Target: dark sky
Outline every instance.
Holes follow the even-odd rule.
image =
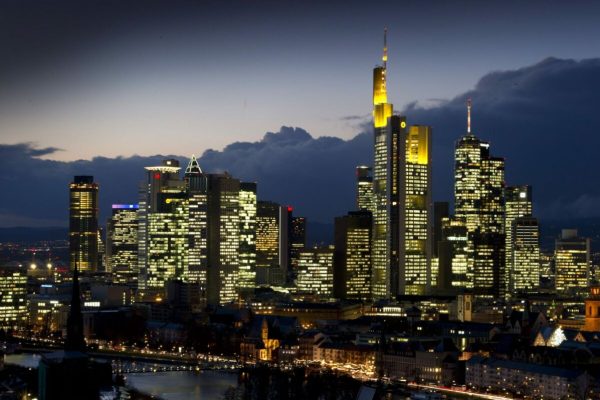
[[[110,203],[135,200],[136,184],[153,154],[200,155],[204,170],[228,170],[245,179],[258,180],[261,197],[292,204],[314,220],[326,222],[352,207],[354,164],[369,162],[372,156],[369,117],[371,109],[371,69],[380,59],[383,26],[389,27],[389,98],[398,110],[404,110],[411,122],[434,126],[434,182],[436,199],[451,199],[452,146],[464,130],[464,99],[474,97],[474,131],[492,143],[492,153],[506,157],[508,183],[532,183],[539,215],[563,218],[600,215],[600,182],[597,161],[600,94],[600,2],[475,1],[387,1],[375,2],[331,1],[99,1],[73,2],[6,0],[0,3],[0,183],[0,226],[65,224],[66,185],[73,174],[94,174],[101,184],[104,211]]]

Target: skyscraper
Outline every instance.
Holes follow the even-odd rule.
[[[239,261],[239,288],[252,289],[256,286],[256,237],[257,215],[257,199],[256,195],[257,187],[255,182],[242,182],[240,185],[239,211],[240,209],[240,238]]]
[[[240,181],[225,173],[223,174],[207,174],[208,192],[208,235],[207,239],[208,253],[207,298],[208,304],[213,305],[224,304],[236,300],[238,295],[239,273],[240,225]]]
[[[139,288],[143,290],[145,288],[147,271],[149,258],[148,253],[148,228],[150,214],[157,211],[158,199],[158,193],[162,191],[165,187],[183,191],[185,190],[185,185],[181,180],[179,174],[180,169],[179,161],[172,159],[166,159],[162,161],[161,165],[145,167],[146,173],[146,179],[140,184],[139,193],[138,226],[138,267],[140,275],[138,282]]]
[[[473,289],[481,295],[490,296],[502,296],[506,293],[504,211],[504,159],[490,156],[488,143],[482,141],[473,135],[471,131],[471,103],[469,99],[467,107],[467,134],[457,142],[455,150],[455,216],[460,220],[464,221],[469,235],[469,264],[468,269],[473,271]]]
[[[202,171],[196,158],[193,154],[184,173],[185,186],[187,191],[188,215],[188,264],[187,268],[184,272],[183,280],[190,283],[194,283],[198,284],[202,299],[205,298],[207,282],[208,254],[207,240],[208,232],[208,195],[207,180],[206,176]]]
[[[389,199],[390,173],[388,168],[392,152],[389,148],[390,142],[388,131],[388,123],[393,111],[393,105],[387,102],[386,74],[387,52],[387,41],[385,32],[382,65],[374,68],[373,73],[373,105],[374,145],[373,190],[372,277],[371,281],[373,298],[386,298],[390,296],[390,276],[391,250],[390,246],[392,242],[390,235],[390,203]],[[403,130],[406,126],[404,122]]]
[[[138,212],[139,206],[136,204],[112,204],[112,215],[107,224],[106,268],[108,272],[112,273],[115,281],[121,283],[125,283],[136,281],[139,273],[138,266]]]
[[[258,284],[267,285],[282,285],[286,280],[288,269],[288,248],[289,237],[288,216],[289,212],[287,207],[282,206],[276,203],[268,201],[258,201],[257,216],[257,235],[256,242],[257,260],[256,269],[257,273],[256,278]]]
[[[362,165],[356,167],[356,205],[358,210],[366,210],[372,212],[373,210],[373,183],[372,168],[367,166]]]
[[[528,185],[505,187],[505,210],[506,264],[508,294],[514,293],[519,290],[538,288],[539,284],[539,232],[537,220],[532,217],[532,191]],[[515,224],[519,220],[518,226]]]
[[[412,126],[407,130],[400,130],[407,136],[400,137],[399,144],[400,149],[399,188],[399,279],[398,294],[424,294],[429,290],[431,273],[431,201],[431,159],[430,155],[431,139],[431,128],[427,126]]]
[[[590,282],[590,242],[589,238],[579,237],[576,229],[563,229],[560,237],[555,242],[555,279],[556,291],[558,295],[565,296],[581,295],[585,294]]]
[[[297,281],[297,286],[298,292],[302,293],[313,294],[328,298],[333,296],[333,260],[334,252],[332,248],[328,247],[323,248],[303,249],[299,254],[299,261]]]
[[[21,267],[11,267],[5,266],[0,268],[0,329],[9,330],[25,327],[28,316],[27,278],[26,269]]]
[[[156,196],[157,198],[154,211],[148,214],[147,234],[148,238],[147,246],[148,252],[148,261],[145,279],[147,289],[151,289],[160,295],[164,295],[165,284],[170,280],[183,276],[188,266],[188,204],[185,192],[177,188],[164,188]]]
[[[437,243],[438,263],[438,269],[437,286],[439,290],[450,291],[458,289],[473,289],[473,271],[469,263],[469,243],[468,232],[465,224],[462,219],[452,218],[442,218],[441,227],[440,239]]]
[[[75,176],[73,181],[70,185],[70,219],[69,230],[70,252],[70,266],[71,270],[77,269],[83,272],[96,272],[98,264],[98,215],[99,211],[98,202],[98,184],[94,183],[93,176]]]
[[[433,257],[438,257],[438,248],[437,244],[442,238],[442,228],[444,219],[448,218],[450,217],[449,208],[449,202],[434,202],[433,211],[433,224],[432,243],[433,247],[432,254]]]
[[[508,274],[510,284],[509,293],[512,293],[524,290],[531,290],[539,288],[540,278],[540,257],[539,226],[536,218],[529,216],[516,217],[512,222],[511,237],[511,250],[512,254],[511,263],[512,268]]]
[[[351,212],[344,216],[335,218],[334,267],[334,296],[339,299],[359,300],[366,301],[370,299],[371,261],[371,252],[372,216],[369,211],[364,211]]]
[[[291,220],[289,236],[289,244],[290,248],[289,255],[289,262],[292,270],[295,272],[298,266],[299,252],[306,247],[306,228],[307,222],[305,217],[292,217]]]

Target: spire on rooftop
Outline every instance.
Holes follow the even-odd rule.
[[[185,176],[192,175],[197,175],[202,174],[202,171],[196,158],[195,155],[192,155],[187,167],[185,171]]]

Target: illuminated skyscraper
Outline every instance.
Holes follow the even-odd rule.
[[[408,130],[399,130],[407,136],[401,136],[399,142],[400,152],[399,185],[399,256],[399,279],[398,294],[424,294],[429,290],[431,273],[431,216],[430,212],[431,204],[431,165],[430,161],[431,133],[431,128],[427,126],[411,126]]]
[[[450,291],[454,289],[473,289],[473,270],[471,269],[468,261],[469,257],[469,244],[467,228],[463,220],[459,219],[446,217],[441,220],[441,228],[440,239],[437,244],[438,250],[438,269],[437,286],[439,290]]]
[[[373,183],[372,168],[367,166],[357,166],[356,169],[357,188],[356,195],[356,204],[358,210],[366,210],[372,212],[373,208]]]
[[[374,299],[386,298],[390,297],[391,267],[391,247],[392,239],[390,235],[391,229],[390,224],[391,220],[390,211],[390,187],[392,178],[389,164],[398,165],[391,160],[391,154],[397,154],[390,149],[391,136],[388,132],[388,123],[393,111],[393,105],[387,102],[386,74],[387,52],[386,34],[384,37],[384,48],[381,66],[375,67],[373,71],[373,104],[374,144],[373,191],[372,276],[371,282]],[[403,130],[406,126],[404,122]]]
[[[240,185],[239,211],[240,209],[240,239],[239,262],[239,288],[252,289],[256,286],[256,237],[257,215],[257,198],[256,194],[257,188],[256,183],[252,182],[242,182]]]
[[[77,269],[82,272],[96,272],[98,263],[98,215],[99,211],[98,202],[98,184],[94,183],[92,176],[75,176],[73,181],[70,185],[70,219],[69,230],[70,252],[70,266],[71,270]]]
[[[8,330],[25,327],[28,318],[27,291],[27,276],[25,268],[21,267],[0,267],[0,329]]]
[[[148,233],[149,215],[157,210],[158,195],[165,187],[170,188],[176,188],[180,191],[185,189],[179,175],[180,168],[179,161],[172,159],[164,159],[160,165],[156,166],[145,167],[147,174],[146,179],[140,184],[139,193],[138,226],[138,267],[140,275],[138,282],[140,289],[144,289],[148,265]]]
[[[289,238],[289,244],[290,248],[289,255],[289,262],[292,270],[296,271],[298,264],[299,255],[299,251],[306,247],[306,222],[307,222],[305,217],[292,217],[291,220]]]
[[[507,282],[509,295],[517,290],[530,289],[539,286],[539,236],[537,220],[521,221],[518,228],[519,238],[513,235],[516,230],[514,223],[519,217],[532,217],[532,193],[530,185],[505,187],[505,210],[506,260]],[[519,243],[519,254],[514,253],[517,239]],[[526,253],[531,250],[531,254]]]
[[[206,293],[207,279],[208,257],[207,237],[208,209],[207,178],[203,173],[194,155],[192,155],[184,174],[185,187],[187,191],[188,213],[188,264],[187,268],[184,272],[183,280],[192,283],[196,283],[199,285],[202,298],[204,298]]]
[[[146,288],[151,288],[160,294],[164,293],[165,285],[167,281],[183,276],[188,266],[188,204],[185,192],[174,188],[168,189],[164,187],[162,192],[158,193],[154,211],[148,214],[148,265],[146,273]]]
[[[445,222],[444,219],[450,218],[449,207],[449,202],[434,202],[433,211],[433,224],[432,243],[433,247],[432,254],[433,257],[438,257],[438,248],[437,244],[442,238],[442,227]]]
[[[503,296],[506,291],[505,254],[504,207],[504,159],[490,156],[489,144],[480,140],[471,133],[471,103],[469,99],[468,105],[467,134],[458,141],[455,150],[455,216],[465,223],[469,235],[470,253],[468,270],[473,270],[473,287],[476,292],[482,295],[493,296]]]
[[[367,211],[357,211],[335,219],[334,286],[334,297],[341,299],[346,299],[368,301],[371,296],[370,290],[371,270],[371,252],[372,214]]]
[[[512,293],[524,290],[531,290],[539,288],[540,278],[540,257],[539,228],[537,219],[530,216],[522,216],[514,219],[511,224],[511,236],[512,268],[508,274],[510,284],[509,293]]]
[[[281,286],[285,282],[288,270],[288,236],[289,232],[288,223],[288,215],[291,210],[274,202],[264,201],[259,201],[257,211],[257,228],[256,249],[257,253],[256,274],[257,284]]]
[[[555,241],[555,279],[556,291],[558,295],[565,296],[581,295],[585,294],[590,283],[590,242],[589,238],[579,237],[576,229],[563,229],[560,238]]]
[[[208,304],[213,305],[223,304],[237,300],[239,283],[240,215],[240,181],[226,174],[207,174],[208,192],[208,239],[207,243],[208,251],[207,298]]]
[[[297,281],[297,286],[298,292],[303,293],[315,294],[327,298],[333,297],[333,258],[334,252],[331,247],[321,248],[305,249],[299,252],[299,261]]]
[[[106,270],[112,274],[116,282],[125,283],[137,281],[138,273],[138,204],[112,204],[112,215],[107,224]]]

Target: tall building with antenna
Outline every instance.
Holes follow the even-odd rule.
[[[483,295],[494,296],[504,295],[506,290],[504,220],[504,159],[490,156],[489,144],[474,136],[471,129],[471,99],[467,103],[467,133],[457,142],[455,150],[455,217],[465,223],[469,238],[469,257],[467,271],[467,275],[473,276],[473,287],[475,292]]]
[[[390,173],[388,166],[390,151],[390,142],[388,138],[388,123],[393,111],[393,105],[388,103],[386,82],[387,66],[387,28],[384,32],[384,44],[382,60],[382,65],[375,67],[373,71],[373,108],[374,142],[373,191],[373,196],[372,271],[371,288],[374,299],[390,297],[390,288],[391,238],[390,215],[388,191],[390,184]]]

